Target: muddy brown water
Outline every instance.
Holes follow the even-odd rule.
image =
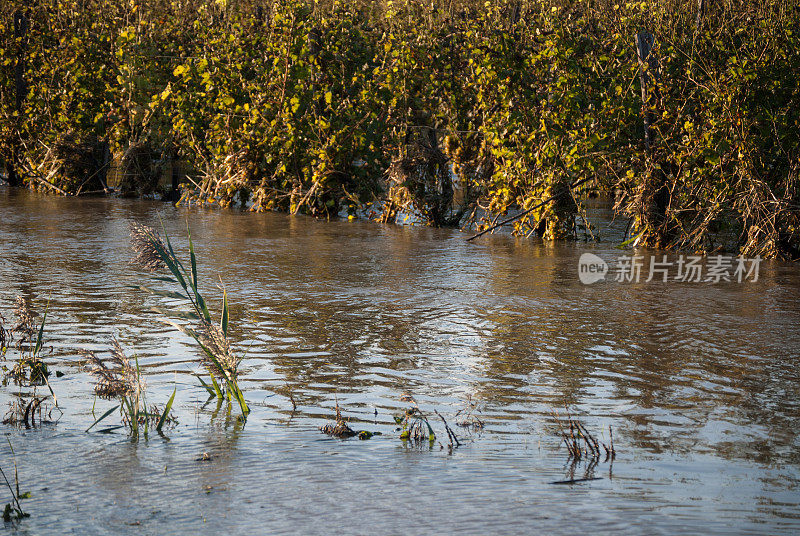
[[[50,300],[45,336],[49,367],[65,374],[51,380],[63,412],[58,422],[30,429],[5,424],[1,428],[15,450],[27,519],[5,528],[24,534],[78,534],[459,533],[791,534],[800,531],[800,267],[787,263],[763,262],[757,283],[622,283],[608,281],[585,287],[578,279],[578,257],[588,251],[610,261],[623,253],[608,242],[548,245],[497,234],[467,244],[461,231],[347,222],[322,222],[303,217],[178,208],[160,202],[45,197],[0,188],[0,312],[9,318],[16,295],[32,297],[39,311]],[[197,347],[150,308],[174,308],[180,304],[130,287],[141,283],[168,289],[129,265],[128,227],[133,220],[159,227],[159,219],[183,251],[188,219],[199,256],[200,281],[217,315],[222,278],[232,303],[232,334],[237,352],[247,353],[242,368],[244,392],[253,410],[244,427],[210,402],[194,374],[199,372]],[[113,403],[93,398],[91,379],[79,361],[78,347],[105,352],[114,336],[144,367],[149,401],[163,403],[176,388],[175,414],[180,423],[165,435],[132,442],[123,431],[105,434],[83,431]],[[440,420],[430,420],[439,438],[432,449],[402,443],[392,416],[407,406],[402,393],[411,393],[425,412],[437,409],[453,425],[470,400],[479,406],[482,431],[454,427],[464,445],[449,454]],[[606,441],[613,426],[616,460],[570,464],[551,412],[564,414],[564,403],[590,430]],[[354,428],[383,433],[368,441],[330,439],[317,430],[333,415],[336,399]],[[5,409],[20,390],[11,383],[0,388],[0,402]],[[8,475],[12,464],[8,443],[2,442],[0,462]],[[570,478],[593,479],[570,485],[550,484]]]

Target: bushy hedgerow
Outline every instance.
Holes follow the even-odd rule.
[[[469,213],[484,218],[530,207],[554,195],[560,196],[517,223],[514,231],[555,239],[575,236],[582,198],[592,189],[615,195],[617,212],[632,219],[631,231],[643,244],[710,251],[721,247],[764,256],[800,258],[800,143],[799,42],[800,13],[795,1],[708,1],[700,18],[697,0],[607,1],[435,1],[187,0],[75,0],[29,3],[12,0],[0,8],[0,159],[33,187],[73,194],[105,187],[106,171],[116,161],[125,188],[141,193],[152,189],[160,173],[179,165],[186,173],[185,200],[223,205],[247,198],[253,210],[282,210],[328,217],[375,200],[382,202],[386,222],[400,209],[414,209],[433,225],[453,224]],[[647,105],[643,104],[635,35],[645,30],[655,39],[647,66]],[[25,38],[14,38],[14,12],[25,14]],[[21,109],[16,108],[17,73],[21,69],[26,87]],[[644,115],[652,117],[650,147],[645,146]],[[572,191],[568,186],[587,177],[593,179]]]

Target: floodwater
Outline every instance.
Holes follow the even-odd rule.
[[[10,323],[16,295],[28,296],[40,312],[50,300],[44,335],[52,385],[63,413],[57,422],[29,428],[0,424],[14,451],[28,518],[6,528],[22,534],[266,534],[271,533],[336,534],[460,533],[796,534],[800,529],[800,267],[786,263],[762,262],[758,281],[708,283],[604,281],[587,287],[578,280],[578,257],[588,251],[610,261],[624,253],[610,242],[555,245],[494,234],[467,244],[459,231],[341,221],[323,222],[304,217],[179,208],[160,202],[46,197],[0,188],[0,311]],[[208,398],[194,374],[201,372],[197,347],[151,308],[179,311],[181,303],[131,287],[142,284],[168,291],[169,285],[131,267],[128,234],[133,221],[165,228],[184,253],[188,220],[198,255],[200,282],[217,316],[221,302],[220,279],[231,300],[231,333],[242,362],[243,391],[253,410],[245,425]],[[174,411],[179,423],[165,434],[133,442],[125,432],[84,432],[113,402],[94,398],[92,381],[76,349],[85,348],[106,356],[114,337],[144,367],[148,402],[164,404],[176,388]],[[611,425],[617,459],[570,463],[553,414],[565,415],[565,407],[605,443]],[[411,394],[425,413],[441,412],[464,444],[450,453],[441,420],[430,418],[438,437],[432,448],[401,442],[392,416],[410,405],[403,393]],[[383,433],[367,441],[331,439],[317,429],[332,418],[337,401],[353,428]],[[469,429],[456,425],[471,402],[484,428]],[[13,482],[13,463],[8,443],[0,444],[0,464]],[[5,408],[22,389],[10,383],[0,388],[0,403]],[[564,485],[551,482],[584,477],[597,479]],[[11,500],[4,489],[0,506]]]

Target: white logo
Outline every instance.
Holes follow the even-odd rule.
[[[609,264],[598,256],[591,253],[583,253],[579,260],[579,278],[582,283],[588,285],[604,280],[609,270]]]
[[[751,259],[740,256],[736,257],[719,255],[706,257],[689,255],[690,256],[679,255],[676,261],[669,261],[667,255],[653,256],[647,258],[643,255],[627,255],[623,254],[616,259],[612,276],[614,281],[623,283],[660,282],[723,283],[757,282],[759,278],[759,270],[762,259],[758,256]],[[598,256],[590,253],[583,253],[579,260],[579,279],[584,284],[589,285],[605,279],[611,271],[609,263]]]

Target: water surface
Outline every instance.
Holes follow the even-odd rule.
[[[577,258],[588,250],[610,261],[622,253],[609,242],[551,245],[496,234],[467,244],[461,231],[347,222],[322,222],[303,217],[177,208],[159,202],[45,197],[0,188],[0,311],[9,319],[16,295],[30,296],[40,311],[49,299],[46,361],[65,376],[51,379],[64,414],[57,423],[31,429],[1,425],[14,448],[23,491],[33,494],[22,505],[33,515],[18,525],[19,533],[133,534],[258,533],[573,533],[591,531],[638,534],[713,533],[792,534],[800,530],[800,306],[800,269],[787,263],[764,262],[757,283],[601,283],[586,287],[578,281]],[[165,228],[183,250],[187,220],[198,252],[200,278],[216,316],[221,301],[220,278],[232,303],[232,334],[238,352],[247,354],[242,371],[245,394],[253,410],[245,426],[207,399],[197,379],[199,354],[189,338],[163,322],[152,307],[173,308],[180,304],[130,287],[143,283],[167,289],[130,265],[129,226],[134,221]],[[83,432],[112,403],[92,397],[92,382],[76,350],[82,348],[106,353],[114,336],[145,369],[149,401],[164,403],[176,387],[176,429],[133,443],[124,433],[100,434]],[[408,406],[402,394],[411,393],[425,412],[437,409],[453,425],[469,402],[479,405],[483,431],[456,430],[465,445],[449,454],[441,421],[431,420],[440,438],[431,450],[401,443],[392,416]],[[611,425],[618,454],[614,461],[569,463],[552,412],[565,413],[564,406],[606,442]],[[334,413],[336,400],[353,427],[384,433],[368,441],[329,439],[318,430]],[[20,389],[10,384],[0,388],[0,402],[5,407]],[[554,485],[550,482],[585,476],[600,479],[573,485]],[[7,472],[11,466],[10,449],[2,444],[0,462]]]

